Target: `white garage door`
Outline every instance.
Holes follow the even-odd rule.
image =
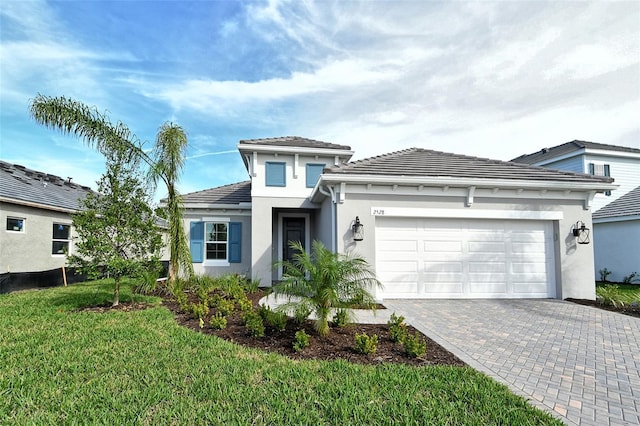
[[[554,251],[552,224],[548,221],[465,219],[425,219],[377,217],[376,222],[376,273],[384,287],[382,292],[385,298],[540,298],[555,297]]]

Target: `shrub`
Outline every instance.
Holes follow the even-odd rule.
[[[195,304],[191,304],[190,309],[196,319],[201,319],[201,320],[205,318],[209,312],[209,308],[207,304],[205,303],[193,303]]]
[[[335,313],[332,320],[333,324],[337,327],[345,327],[348,323],[348,313],[346,309],[338,309]]]
[[[250,280],[246,278],[244,278],[241,283],[241,286],[245,292],[247,292],[251,293],[255,292],[259,289],[260,281],[259,279]]]
[[[407,329],[404,323],[405,318],[402,316],[396,316],[395,312],[391,314],[390,319],[387,323],[389,328],[390,339],[395,342],[402,342],[407,334]]]
[[[608,277],[612,272],[606,268],[599,270],[600,277],[600,281],[604,282],[608,282]]]
[[[298,352],[305,348],[309,346],[310,341],[309,334],[308,336],[304,330],[299,330],[301,331],[297,331],[295,335],[295,339],[293,343],[293,348],[295,352]]]
[[[235,307],[234,303],[230,300],[222,299],[218,304],[216,308],[218,313],[219,313],[224,316],[230,315],[234,311]]]
[[[301,324],[305,322],[308,318],[311,313],[311,310],[307,307],[301,304],[295,308],[294,315],[294,321],[299,324]]]
[[[409,357],[416,358],[424,356],[426,352],[426,341],[416,333],[413,334],[407,333],[402,342],[406,353]]]
[[[210,320],[210,327],[216,330],[221,330],[227,327],[227,320],[225,316],[220,314],[221,313],[216,313],[218,314],[213,315]]]
[[[262,317],[257,313],[253,311],[249,311],[244,314],[243,320],[248,331],[255,337],[263,337],[265,333],[265,329]]]
[[[236,301],[238,308],[241,312],[245,313],[253,311],[253,306],[251,301],[243,294],[244,297],[236,299]]]
[[[258,313],[263,320],[268,325],[273,327],[279,331],[286,329],[287,318],[286,314],[281,312],[276,312],[272,310],[269,306],[265,305],[261,305],[258,309]]]
[[[358,353],[367,354],[372,354],[376,352],[377,348],[378,340],[378,336],[374,334],[373,336],[369,336],[365,333],[361,334],[356,334],[355,339],[355,348]]]
[[[608,285],[604,286],[600,286],[596,287],[596,297],[599,303],[606,305],[610,305],[616,307],[621,307],[625,304],[621,293],[618,285]]]

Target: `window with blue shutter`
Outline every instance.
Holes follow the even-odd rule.
[[[306,188],[313,188],[316,184],[322,172],[325,167],[325,164],[306,164]]]
[[[204,254],[204,222],[190,222],[190,249],[193,263],[202,263]]]
[[[230,222],[229,225],[229,246],[228,261],[231,263],[241,263],[242,239],[242,223],[238,222]]]
[[[265,166],[266,166],[265,176],[266,182],[266,186],[285,187],[286,185],[286,163],[282,162],[266,162]]]

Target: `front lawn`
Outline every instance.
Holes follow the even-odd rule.
[[[106,304],[112,295],[112,282],[100,281],[40,291],[27,291],[0,296],[0,423],[8,424],[389,424],[561,424],[549,415],[531,407],[521,398],[510,393],[507,388],[468,367],[412,367],[401,365],[362,366],[342,361],[300,361],[239,346],[213,336],[199,333],[179,326],[166,308],[158,306],[143,310],[95,312],[78,311],[84,306]],[[124,301],[131,300],[130,288],[125,284],[120,298]],[[144,298],[158,303],[160,299]]]

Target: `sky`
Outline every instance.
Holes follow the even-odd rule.
[[[413,147],[505,160],[577,139],[640,148],[640,1],[472,1],[312,1],[290,0],[248,1],[144,1],[140,0],[92,1],[0,0],[0,159],[73,180],[94,188],[104,169],[104,158],[76,138],[38,125],[29,115],[29,103],[38,94],[70,97],[105,112],[113,123],[124,122],[150,150],[160,125],[169,121],[184,127],[189,137],[188,155],[179,189],[186,193],[249,179],[236,146],[241,139],[296,136],[352,146],[355,160]]]

